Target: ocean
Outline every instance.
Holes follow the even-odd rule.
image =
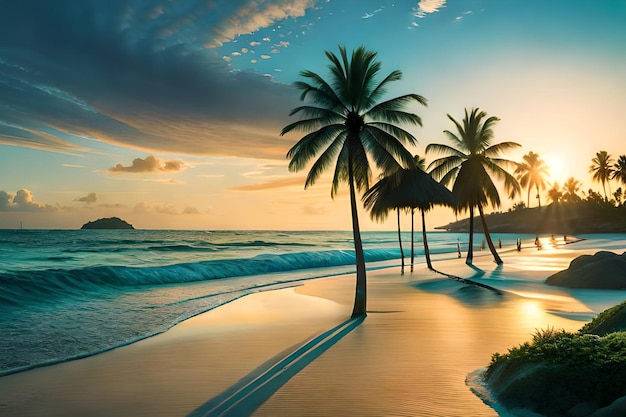
[[[154,230],[0,230],[0,372],[0,376],[46,365],[84,357],[125,345],[165,331],[181,321],[251,293],[292,285],[297,281],[354,272],[354,252],[351,231],[180,231]],[[400,265],[400,253],[396,232],[362,232],[367,268],[372,269]],[[457,257],[457,240],[466,248],[467,234],[432,232],[428,234],[430,251],[436,259]],[[533,238],[529,236],[495,234],[494,241],[501,239],[504,245],[514,245],[517,237]],[[424,262],[420,233],[415,233],[415,262]],[[410,261],[410,234],[403,231],[403,243],[407,266]],[[475,242],[479,247],[483,235],[476,235]]]

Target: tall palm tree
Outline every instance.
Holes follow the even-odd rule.
[[[474,208],[478,208],[486,240],[497,264],[503,264],[502,260],[497,253],[490,236],[484,215],[483,207],[490,203],[495,207],[500,207],[500,197],[497,189],[492,180],[490,174],[503,181],[506,190],[511,198],[520,192],[520,186],[515,177],[506,171],[504,167],[514,162],[497,157],[503,152],[521,146],[514,142],[504,142],[492,145],[493,133],[492,127],[499,119],[493,116],[488,118],[485,112],[475,108],[469,114],[465,108],[465,116],[461,124],[448,114],[448,118],[453,122],[458,133],[456,134],[447,130],[443,131],[454,146],[450,146],[442,144],[429,144],[426,149],[426,153],[433,152],[442,153],[448,155],[430,162],[429,169],[435,179],[441,178],[441,183],[445,185],[453,183],[452,193],[457,197],[459,206],[456,210],[469,210],[470,223],[469,248],[466,263],[470,265],[473,261],[473,226]]]
[[[613,171],[611,178],[626,185],[626,155],[620,155],[616,163],[614,164]]]
[[[569,202],[576,202],[581,201],[581,197],[577,194],[582,184],[577,180],[573,177],[569,177],[563,186],[563,193],[562,200]]]
[[[395,208],[398,212],[402,208],[410,208],[413,213],[416,207],[420,209],[422,216],[422,231],[425,257],[429,269],[433,269],[430,257],[426,233],[425,218],[425,212],[435,205],[455,206],[456,202],[454,195],[444,186],[438,183],[428,174],[424,170],[424,159],[415,155],[415,165],[407,169],[402,169],[380,180],[363,195],[364,206],[370,210],[370,216],[374,219],[381,221],[386,218],[388,211]],[[411,264],[413,268],[413,219],[412,222],[412,240],[411,249],[412,253]],[[397,231],[400,237],[399,222]]]
[[[527,154],[523,156],[521,163],[517,163],[517,167],[514,172],[522,188],[528,188],[528,207],[530,207],[530,192],[533,187],[536,189],[538,201],[538,206],[541,207],[540,192],[540,188],[545,190],[545,178],[548,174],[548,168],[544,161],[539,156],[537,153],[531,151]]]
[[[368,190],[371,171],[370,157],[385,176],[412,163],[412,155],[403,144],[415,145],[417,141],[414,136],[396,124],[401,123],[421,126],[421,118],[415,114],[404,111],[404,106],[415,102],[426,106],[426,99],[416,94],[408,94],[380,102],[388,84],[401,79],[402,73],[396,69],[379,82],[376,78],[381,68],[380,62],[376,60],[376,53],[359,46],[349,57],[346,48],[339,46],[340,57],[329,51],[324,52],[329,60],[330,80],[326,81],[320,75],[308,70],[299,74],[307,80],[296,82],[296,87],[302,91],[300,99],[310,98],[313,104],[300,106],[292,110],[290,115],[301,114],[304,118],[282,128],[281,136],[293,130],[307,132],[287,153],[290,171],[301,171],[319,154],[318,158],[312,163],[305,182],[305,188],[315,183],[326,170],[334,166],[331,190],[331,198],[335,196],[341,182],[348,183],[349,190],[356,261],[356,284],[355,299],[352,317],[366,315],[366,271],[357,210],[356,190]]]
[[[612,156],[606,152],[608,151],[601,151],[596,153],[596,156],[592,160],[592,164],[589,168],[589,173],[593,173],[592,180],[602,183],[605,199],[608,201],[607,193],[606,192],[605,183],[609,183],[609,193],[610,191],[610,185],[609,181],[612,175],[613,169],[612,165],[614,161],[611,157]]]
[[[552,202],[557,203],[561,200],[563,194],[558,183],[559,182],[554,182],[551,188],[547,191],[548,197]]]

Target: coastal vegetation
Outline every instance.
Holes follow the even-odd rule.
[[[376,53],[359,46],[349,57],[345,47],[339,47],[340,57],[327,50],[326,56],[330,62],[330,81],[311,71],[303,71],[299,74],[308,81],[298,81],[295,86],[302,91],[300,100],[311,99],[313,105],[303,105],[292,110],[290,115],[301,114],[303,118],[282,128],[281,135],[293,131],[308,132],[287,153],[290,171],[302,171],[315,158],[306,179],[305,188],[314,184],[323,172],[334,166],[331,190],[331,197],[335,196],[341,183],[348,183],[349,189],[356,262],[356,284],[355,299],[352,317],[366,315],[366,270],[358,218],[356,192],[368,190],[370,181],[371,167],[369,156],[384,176],[413,163],[412,155],[403,144],[416,145],[417,141],[413,135],[396,124],[401,123],[421,127],[422,121],[418,115],[402,110],[407,105],[413,103],[426,105],[426,98],[416,94],[408,94],[380,102],[389,83],[402,79],[402,72],[395,70],[378,82],[376,78],[381,69],[381,63],[376,60]]]
[[[398,237],[402,260],[401,273],[404,273],[404,256],[402,252],[402,246],[400,224],[400,209],[410,210],[411,215],[411,271],[413,271],[414,263],[414,213],[416,208],[420,210],[422,223],[422,234],[425,258],[429,269],[434,269],[431,262],[427,239],[425,219],[425,213],[435,205],[441,205],[454,207],[457,201],[455,196],[445,187],[436,181],[424,171],[424,159],[415,154],[413,167],[401,169],[390,175],[382,178],[363,195],[364,206],[369,210],[372,218],[381,221],[386,218],[389,210],[396,209],[398,217]]]
[[[485,374],[486,380],[498,400],[510,408],[523,408],[549,416],[560,416],[587,415],[600,408],[609,406],[626,394],[626,381],[623,377],[626,373],[626,301],[619,305],[600,313],[596,318],[575,333],[552,329],[539,330],[533,335],[532,340],[510,349],[504,354],[495,353]],[[611,332],[605,331],[607,322],[612,323]],[[614,413],[609,415],[623,415]]]
[[[486,221],[489,225],[490,231],[501,233],[523,233],[568,235],[588,233],[626,233],[626,206],[621,199],[619,205],[615,199],[607,201],[598,193],[591,190],[584,199],[577,194],[565,194],[567,198],[563,197],[560,190],[553,187],[547,192],[553,201],[546,206],[527,208],[523,205],[517,205],[508,212],[497,212],[486,215]],[[469,219],[463,219],[435,228],[452,232],[467,232],[469,228]],[[479,226],[478,231],[483,231]]]
[[[502,153],[520,146],[514,142],[504,142],[496,144],[492,144],[494,134],[493,126],[499,119],[493,116],[487,118],[487,113],[476,108],[468,114],[467,108],[462,124],[458,122],[448,114],[448,118],[453,122],[457,130],[457,134],[447,130],[444,132],[453,146],[442,144],[429,144],[426,148],[426,153],[438,153],[446,155],[431,162],[429,166],[431,175],[441,180],[442,184],[447,185],[452,183],[452,191],[458,201],[455,211],[469,211],[469,247],[466,260],[467,265],[473,263],[473,229],[474,208],[478,208],[482,224],[482,229],[495,262],[499,265],[503,263],[493,244],[485,218],[484,207],[490,204],[495,207],[499,207],[501,202],[499,193],[491,177],[494,176],[503,182],[505,189],[512,199],[520,190],[520,186],[517,180],[504,168],[513,162],[499,157]]]
[[[533,187],[536,189],[536,197],[538,201],[538,206],[541,207],[541,200],[540,189],[542,190],[546,188],[546,179],[548,175],[548,167],[538,154],[531,151],[523,156],[522,162],[518,163],[514,172],[522,188],[527,188],[528,192],[527,199],[527,206],[530,207],[530,194]]]

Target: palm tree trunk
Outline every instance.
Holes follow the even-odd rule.
[[[355,298],[353,310],[351,317],[366,316],[366,300],[367,296],[366,285],[366,273],[363,248],[360,233],[355,188],[353,178],[352,164],[350,160],[348,164],[349,175],[350,199],[352,216],[353,236],[355,249],[356,265],[356,281]]]
[[[541,205],[540,194],[538,186],[536,186],[537,197],[538,199],[538,205],[540,209],[541,207]]]
[[[494,257],[494,261],[499,265],[503,264],[502,260],[499,256],[492,241],[487,225],[482,206],[478,205],[479,212],[482,224],[483,230],[485,236],[490,250]]]
[[[474,207],[470,205],[469,214],[469,243],[467,255],[466,260],[466,264],[471,265],[473,262],[473,245],[474,223]]]
[[[427,264],[427,266],[430,270],[434,270],[434,269],[431,262],[429,249],[427,239],[425,220],[425,214],[424,210],[421,210],[422,224],[423,243],[424,245],[424,252]]]
[[[411,272],[413,272],[414,268],[414,208],[412,208],[411,211]]]
[[[404,272],[405,263],[404,260],[404,255],[403,251],[401,235],[400,220],[400,208],[397,208],[397,213],[398,231],[398,235],[399,245],[401,256],[401,273],[403,276]]]
[[[527,199],[528,203],[527,207],[530,208],[530,196],[531,188],[529,184],[529,186],[527,195]]]

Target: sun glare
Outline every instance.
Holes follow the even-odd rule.
[[[566,165],[562,157],[552,155],[546,158],[546,164],[548,167],[550,178],[550,182],[552,183],[556,181],[561,185],[567,180],[567,176],[568,174]]]

